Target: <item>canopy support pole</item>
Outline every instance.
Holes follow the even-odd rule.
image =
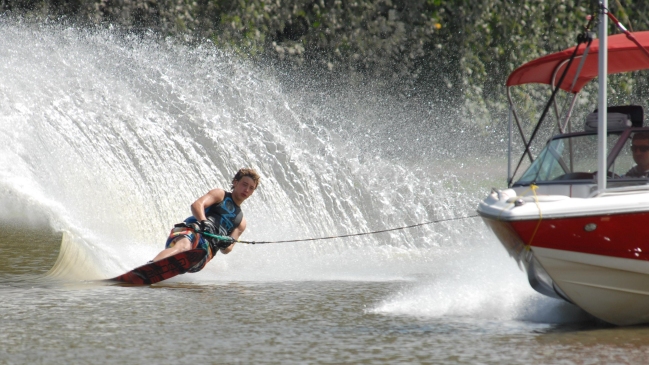
[[[598,163],[597,188],[600,192],[606,190],[607,168],[607,158],[606,154],[607,148],[606,144],[607,140],[607,71],[608,47],[607,36],[608,18],[606,13],[608,12],[608,0],[602,0],[600,3],[599,26],[599,43],[598,66],[598,80],[599,84],[598,103]]]
[[[570,104],[563,123],[561,124],[560,122],[560,131],[562,134],[566,133],[570,133],[572,130],[570,123],[570,118],[571,118],[578,95],[576,92],[575,94],[573,94],[572,100]]]
[[[513,106],[510,104],[508,119],[508,146],[507,169],[507,186],[510,187],[513,179],[512,172],[511,173],[512,165],[511,167],[512,161],[512,153],[513,131],[513,121],[512,123]]]

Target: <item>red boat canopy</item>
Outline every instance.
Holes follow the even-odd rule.
[[[506,86],[521,85],[531,83],[551,84],[552,82],[557,83],[563,72],[569,59],[574,51],[575,47],[542,57],[524,64],[512,72],[507,80]],[[608,36],[608,74],[618,73],[649,69],[649,59],[640,48],[623,34]],[[574,87],[570,89],[587,45],[581,44],[574,60],[561,86],[562,90],[574,93],[579,92],[583,86],[597,76],[598,70],[599,39],[595,39],[592,43],[585,62]],[[645,49],[649,49],[649,31],[632,33],[636,39]],[[555,74],[555,68],[560,67]],[[556,79],[552,80],[554,74]]]

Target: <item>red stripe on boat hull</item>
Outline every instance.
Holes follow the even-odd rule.
[[[487,217],[482,217],[512,255],[517,257],[522,251],[524,245],[599,255],[640,260],[649,260],[649,212],[584,217],[562,218],[554,218],[538,220],[514,221],[502,221]],[[589,232],[584,228],[589,224],[595,224],[596,228]]]

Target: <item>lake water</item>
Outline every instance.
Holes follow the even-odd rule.
[[[133,364],[154,362],[163,363],[335,363],[445,363],[524,364],[532,361],[539,363],[642,363],[648,354],[645,340],[649,333],[647,329],[606,329],[585,325],[556,325],[518,321],[455,316],[433,317],[391,313],[382,309],[380,303],[406,286],[402,282],[319,282],[168,284],[142,288],[43,285],[19,288],[3,288],[2,296],[12,298],[3,302],[3,333],[0,338],[4,351],[2,363],[56,363]]]
[[[494,186],[502,186],[505,170],[497,136],[468,137],[448,104],[408,100],[359,85],[330,90],[312,89],[303,73],[287,84],[267,69],[238,59],[207,43],[190,47],[150,34],[126,35],[110,29],[86,29],[59,25],[31,24],[0,17],[0,134],[0,208],[0,364],[47,364],[234,363],[305,364],[482,363],[486,364],[573,363],[642,363],[649,354],[648,327],[615,328],[596,321],[570,304],[544,297],[530,289],[525,276],[478,218],[448,221],[405,230],[340,239],[257,245],[238,244],[230,255],[218,255],[203,271],[145,287],[110,285],[101,281],[143,264],[160,251],[169,229],[190,214],[189,204],[213,187],[227,187],[234,172],[244,166],[256,168],[262,176],[261,186],[243,206],[249,225],[242,240],[273,241],[344,235],[474,215],[477,202]]]

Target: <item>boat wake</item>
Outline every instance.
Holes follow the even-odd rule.
[[[509,258],[495,239],[487,239],[488,245],[447,254],[447,260],[438,260],[434,268],[430,271],[431,276],[413,284],[391,296],[370,311],[374,313],[432,318],[469,318],[487,321],[505,321],[512,320],[529,322],[563,324],[593,321],[591,317],[578,308],[563,301],[542,296],[530,287],[526,277],[515,265],[503,265],[503,260]]]

